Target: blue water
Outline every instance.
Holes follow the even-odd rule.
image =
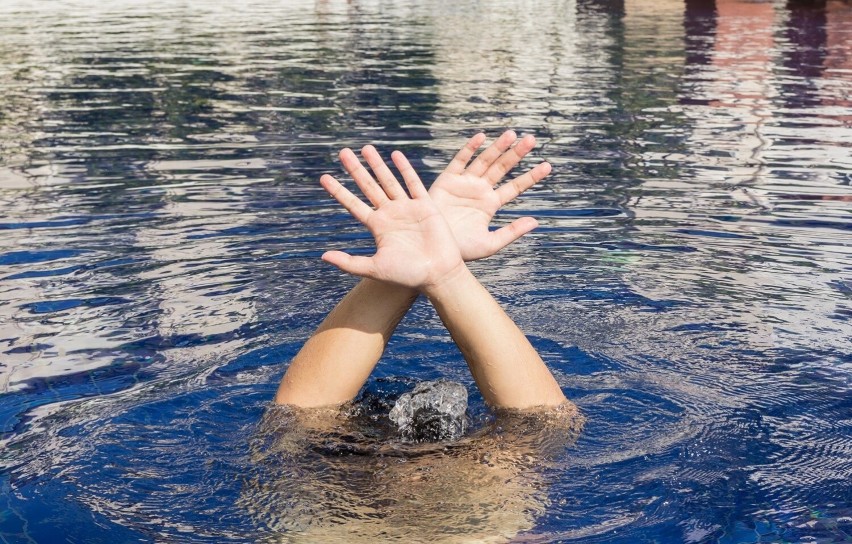
[[[520,3],[354,1],[270,2],[3,0],[0,17],[0,543],[290,542],[299,493],[342,488],[376,504],[405,489],[379,486],[390,460],[431,463],[473,487],[484,475],[460,454],[343,456],[345,440],[370,443],[370,436],[332,436],[327,450],[280,455],[264,423],[277,382],[305,338],[355,281],[318,260],[324,249],[370,249],[371,239],[316,183],[322,172],[341,173],[336,150],[368,144],[408,152],[427,180],[435,177],[466,137],[482,129],[493,139],[505,128],[534,133],[541,144],[526,166],[546,158],[555,168],[549,179],[502,210],[497,224],[525,214],[537,217],[542,227],[491,259],[473,264],[474,271],[525,331],[587,419],[581,432],[541,459],[506,463],[523,489],[513,542],[718,543],[852,541],[852,5],[841,0],[805,2],[560,0]],[[482,449],[492,443],[509,452],[525,436],[500,435],[438,316],[421,300],[403,321],[367,388],[383,399],[418,381],[445,377],[467,384]],[[424,515],[441,509],[441,498],[412,483],[412,499]],[[346,504],[333,492],[317,503],[316,516],[347,517]],[[442,541],[412,520],[407,542]]]

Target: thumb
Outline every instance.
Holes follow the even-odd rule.
[[[322,260],[334,266],[347,273],[358,276],[373,277],[375,274],[372,258],[360,256],[353,256],[341,251],[327,251],[321,256]]]
[[[490,240],[493,250],[492,255],[516,240],[534,229],[538,226],[537,220],[531,217],[522,217],[503,227],[495,231],[490,234]]]

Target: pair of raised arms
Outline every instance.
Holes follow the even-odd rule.
[[[371,205],[360,199],[329,174],[322,177],[319,183],[374,235],[377,250],[372,257],[354,256],[338,251],[327,251],[322,258],[344,271],[365,278],[334,309],[293,360],[282,381],[275,399],[279,403],[310,407],[339,404],[351,400],[362,387],[377,362],[393,330],[421,292],[430,300],[463,354],[480,391],[491,406],[517,409],[558,405],[567,402],[556,381],[526,337],[470,272],[464,262],[488,257],[537,226],[536,220],[525,216],[496,231],[489,231],[489,223],[498,209],[549,174],[551,167],[546,161],[506,183],[497,185],[535,146],[535,138],[529,135],[518,140],[513,131],[507,131],[474,159],[486,136],[480,133],[470,139],[428,191],[404,155],[396,150],[391,156],[406,188],[371,145],[362,148],[362,156],[372,171],[372,175],[350,149],[341,150],[340,161]]]

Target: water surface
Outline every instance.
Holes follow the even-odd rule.
[[[369,236],[316,183],[322,172],[340,173],[338,148],[368,144],[408,152],[427,180],[435,177],[466,138],[481,129],[494,138],[505,128],[536,134],[541,144],[526,166],[547,158],[555,167],[547,181],[504,209],[497,223],[532,214],[542,225],[536,232],[473,269],[525,331],[586,417],[585,429],[540,463],[514,458],[531,500],[508,506],[516,515],[514,542],[838,542],[852,539],[852,7],[842,0],[808,2],[571,0],[512,3],[359,1],[271,2],[5,0],[0,7],[0,494],[0,542],[288,542],[294,526],[274,501],[294,496],[267,478],[337,483],[356,465],[333,464],[341,437],[323,459],[338,468],[326,472],[316,457],[290,464],[275,458],[261,423],[286,364],[329,309],[355,282],[318,260],[325,248],[370,250]],[[368,387],[386,397],[420,380],[447,377],[469,385],[472,413],[490,440],[498,435],[457,351],[433,311],[420,301],[402,323]],[[351,515],[339,504],[319,504],[323,514]],[[413,499],[433,504],[438,498],[416,493]]]

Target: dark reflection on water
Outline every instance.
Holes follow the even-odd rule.
[[[370,248],[370,240],[316,185],[320,172],[338,172],[337,149],[372,143],[411,152],[427,178],[439,171],[468,134],[510,127],[539,136],[540,152],[555,168],[550,180],[504,210],[503,218],[535,214],[543,224],[536,234],[473,268],[525,329],[587,418],[582,434],[545,463],[515,458],[508,465],[528,493],[505,493],[515,510],[515,542],[725,542],[844,541],[852,537],[852,349],[852,235],[852,5],[841,0],[815,2],[550,0],[529,5],[432,2],[121,2],[8,0],[0,5],[0,457],[0,537],[7,542],[236,541],[280,540],[300,520],[277,501],[304,499],[284,476],[319,474],[336,490],[351,471],[332,456],[284,462],[264,447],[263,415],[288,359],[352,282],[319,263],[324,248]],[[430,308],[419,303],[403,323],[372,383],[449,378],[472,385],[460,357]],[[405,485],[373,494],[370,516],[383,509]],[[469,489],[479,473],[453,460],[443,475],[465,473]],[[411,499],[433,507],[441,498],[411,485]],[[488,419],[482,400],[470,386],[472,414]],[[371,489],[349,486],[366,502]],[[493,513],[499,493],[482,504]],[[483,425],[485,442],[498,436]]]

